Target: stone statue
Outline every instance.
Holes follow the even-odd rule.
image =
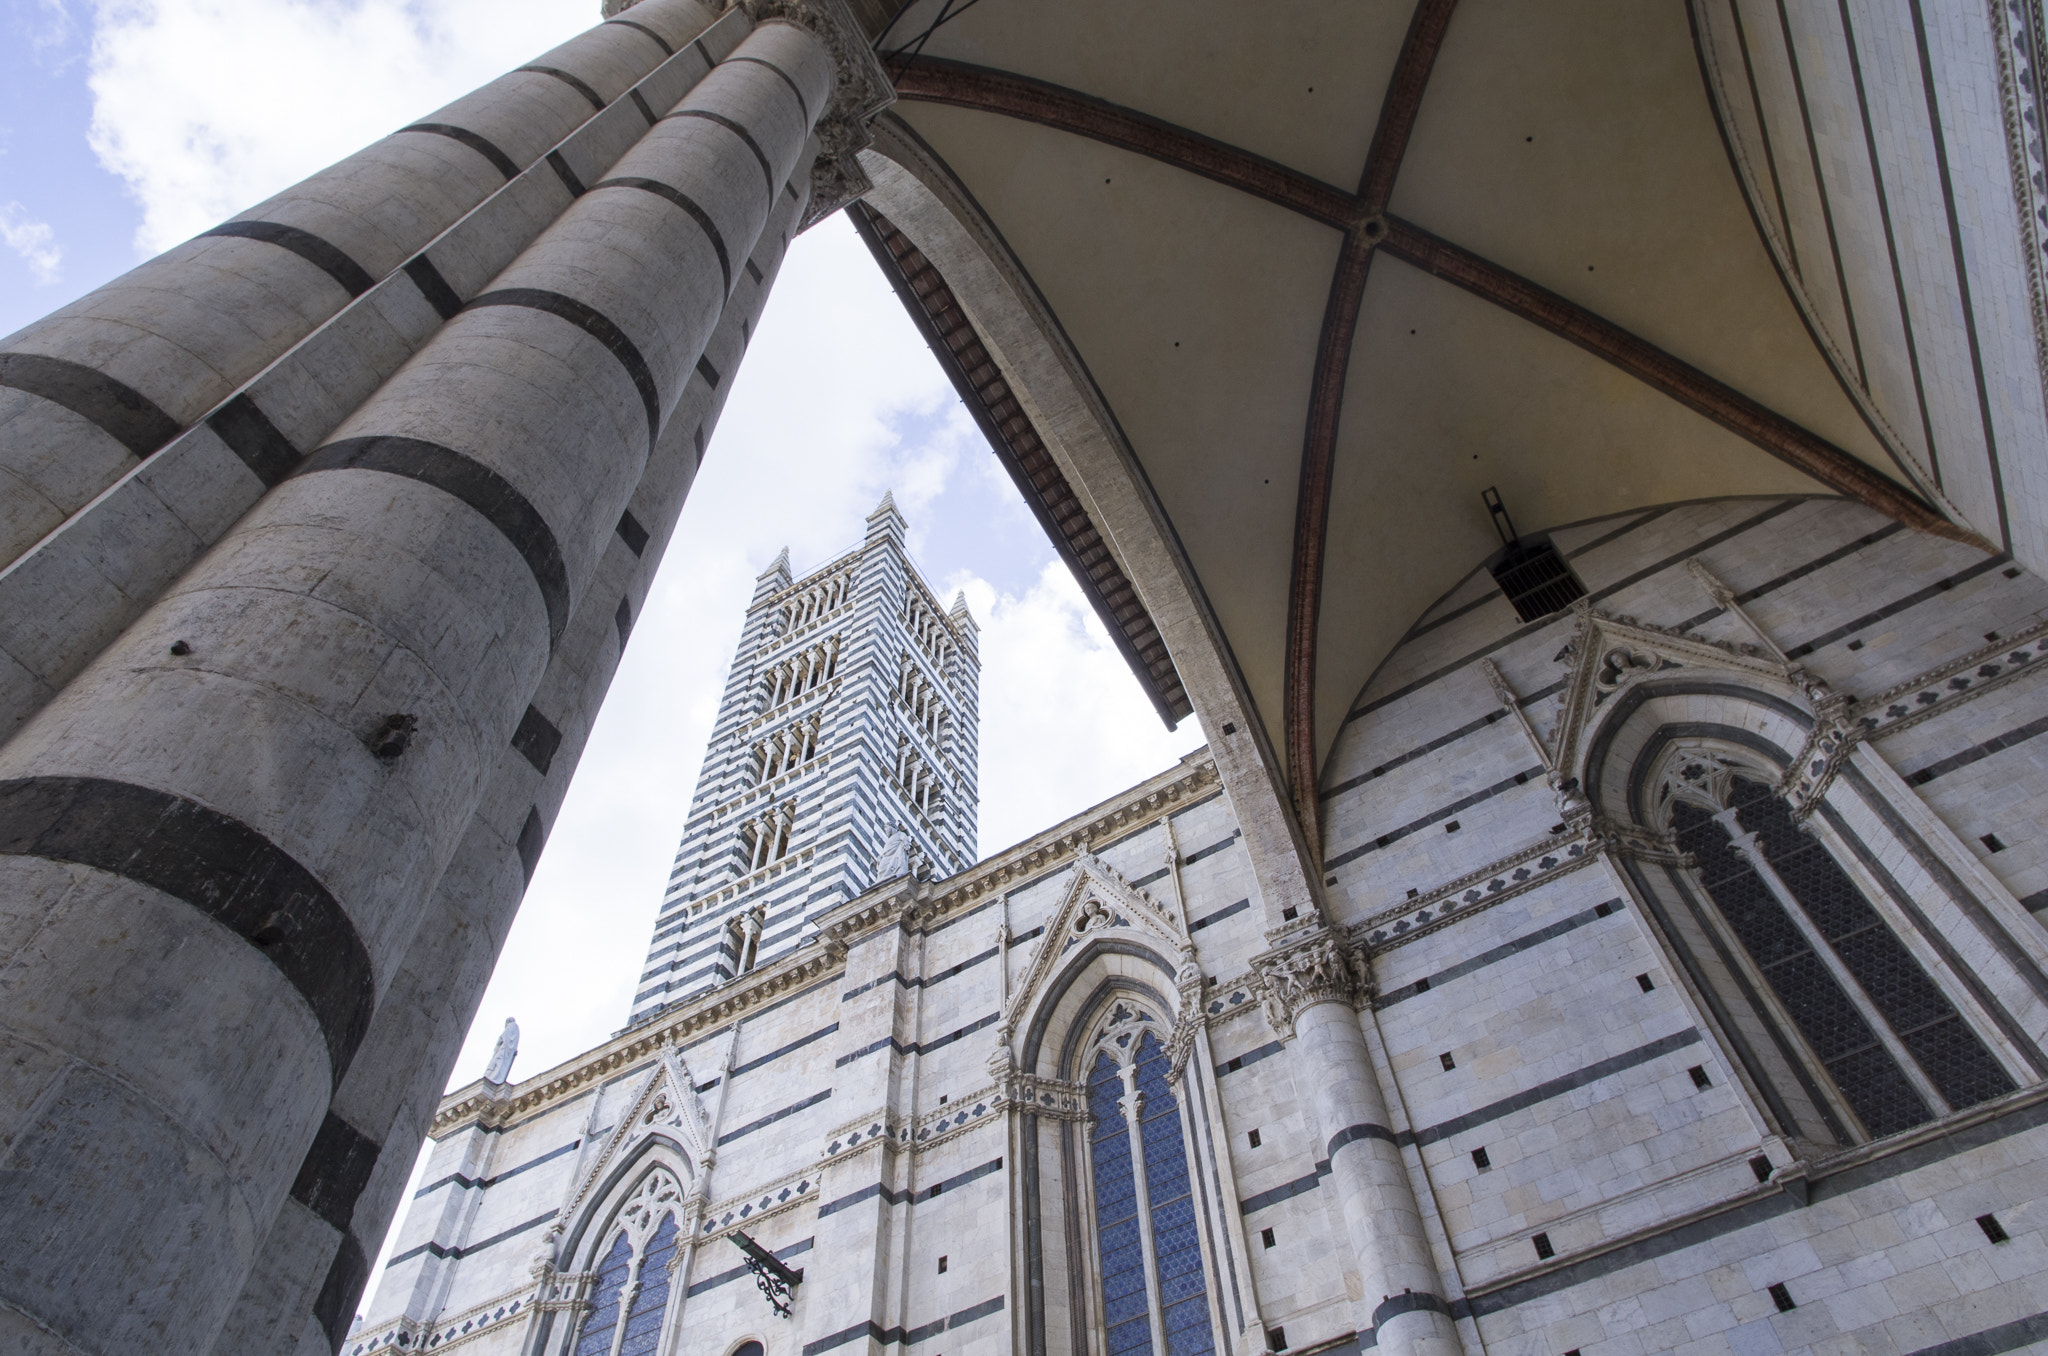
[[[497,1084],[503,1084],[508,1081],[509,1072],[517,1053],[520,1031],[515,1019],[507,1017],[484,1075],[486,1081]]]
[[[910,844],[907,832],[899,823],[890,838],[885,841],[881,853],[875,881],[878,884],[910,874]]]

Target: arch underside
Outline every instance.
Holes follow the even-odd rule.
[[[1907,180],[1926,147],[1844,145],[1877,170],[1774,192],[1756,167],[1798,128],[1789,71],[1739,107],[1729,90],[1734,27],[1757,5],[1708,0],[1688,10],[1618,4],[1307,7],[1283,26],[1224,4],[1106,20],[1086,6],[971,6],[941,22],[937,0],[906,6],[884,45],[901,94],[871,150],[870,243],[892,231],[917,281],[899,289],[957,364],[954,377],[1092,594],[1163,711],[1170,705],[1148,637],[1161,636],[1195,705],[1216,726],[1233,715],[1214,689],[1229,688],[1260,727],[1269,771],[1303,807],[1354,695],[1416,617],[1499,544],[1478,492],[1496,485],[1522,533],[1689,499],[1818,491],[1854,498],[1916,528],[2002,546],[2038,567],[2048,556],[1993,490],[1984,427],[1936,473],[1928,437],[1961,447],[1979,383],[2005,375],[2021,411],[1994,419],[2008,463],[2040,452],[2040,364],[2031,343],[1966,345],[1968,276],[1910,279],[1901,302],[1886,258],[1855,255],[1912,230],[2020,238],[2022,215],[1937,222],[1897,201],[1930,186]],[[1923,371],[1902,386],[1907,351],[1977,352],[1977,366]],[[1833,210],[1839,268],[1822,279],[1810,227]],[[1833,6],[1789,5],[1792,36],[1835,25]],[[1916,136],[1941,107],[1946,67],[1929,71]],[[2002,156],[2003,131],[1962,121],[1948,137],[1990,136]],[[1826,78],[1853,85],[1846,47]],[[1890,311],[1858,293],[1884,281]]]

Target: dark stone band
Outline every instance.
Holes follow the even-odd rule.
[[[645,121],[650,127],[659,119],[637,88],[628,91],[628,97]]]
[[[329,1110],[291,1188],[289,1195],[339,1232],[347,1234],[351,1228],[354,1205],[368,1183],[383,1147]]]
[[[606,22],[632,29],[642,33],[653,40],[662,50],[666,56],[674,56],[675,50],[660,34],[650,27],[633,20],[621,18],[615,18]]]
[[[508,288],[485,293],[468,302],[466,310],[488,307],[516,307],[540,311],[568,321],[604,345],[623,366],[640,395],[648,425],[648,446],[651,454],[660,428],[660,395],[650,369],[636,346],[613,321],[586,303],[563,294],[542,289]]]
[[[545,158],[547,162],[573,198],[582,196],[587,190],[573,170],[558,151],[550,151]]]
[[[1339,1150],[1352,1143],[1363,1140],[1378,1140],[1397,1146],[1399,1141],[1395,1133],[1389,1128],[1375,1124],[1362,1123],[1345,1127],[1329,1140],[1325,1155],[1326,1159],[1333,1159]]]
[[[754,138],[743,125],[734,120],[716,112],[700,109],[685,109],[670,114],[663,120],[687,118],[707,121],[730,131],[740,138],[755,159],[762,173],[771,203],[775,192],[775,180],[767,158]]]
[[[0,353],[0,386],[20,390],[64,407],[100,428],[139,458],[147,458],[179,434],[180,428],[176,421],[146,397],[116,379],[78,363],[31,353]]]
[[[620,187],[639,189],[662,198],[691,216],[705,233],[714,250],[720,266],[724,283],[723,295],[729,297],[732,290],[732,272],[725,243],[708,213],[686,195],[671,186],[648,179],[636,177],[621,177],[602,181],[593,187],[598,189]]]
[[[561,730],[530,704],[511,740],[512,748],[518,752],[540,773],[546,775],[562,739]]]
[[[1375,1310],[1372,1317],[1372,1327],[1376,1332],[1391,1320],[1405,1314],[1420,1311],[1439,1313],[1448,1318],[1452,1315],[1450,1305],[1441,1297],[1429,1292],[1414,1292],[1410,1291],[1384,1300]]]
[[[338,1352],[344,1343],[356,1309],[369,1279],[371,1259],[353,1234],[345,1234],[313,1305],[313,1314],[333,1349]]]
[[[602,111],[607,104],[586,82],[571,74],[558,68],[536,65],[529,65],[517,68],[522,71],[547,75],[561,82],[574,90],[591,104],[595,110]]]
[[[245,392],[233,397],[205,419],[206,424],[267,487],[274,487],[290,475],[301,459],[300,451],[270,420]]]
[[[255,945],[305,999],[323,1032],[333,1082],[338,1085],[368,1027],[374,1006],[373,972],[368,952],[346,912],[321,883],[295,859],[242,822],[173,794],[135,785],[90,777],[49,776],[0,781],[0,855],[31,857],[92,867],[176,897]]]
[[[273,245],[293,253],[325,272],[352,297],[359,297],[374,285],[374,280],[364,268],[337,246],[314,234],[299,228],[268,221],[238,220],[224,223],[202,233],[202,237],[244,238]]]
[[[770,70],[786,85],[797,101],[807,127],[812,122],[807,101],[792,77],[772,63],[755,56],[733,56],[728,58],[728,62],[737,62],[758,65]]]
[[[400,133],[414,132],[438,135],[457,141],[483,156],[509,181],[520,173],[520,167],[498,147],[487,139],[466,129],[447,124],[422,122],[400,129]]]
[[[443,320],[450,319],[462,309],[462,300],[438,269],[424,253],[409,260],[402,269],[414,283],[424,299],[431,305]]]
[[[540,592],[549,620],[551,643],[559,640],[569,614],[569,586],[564,561],[555,536],[539,512],[511,483],[475,459],[440,445],[412,438],[380,435],[348,439],[322,447],[307,460],[298,474],[351,469],[375,471],[415,480],[451,495],[479,513],[508,540],[524,559]]]

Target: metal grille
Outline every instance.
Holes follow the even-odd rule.
[[[1514,607],[1521,622],[1533,621],[1561,610],[1588,593],[1565,560],[1548,541],[1518,541],[1509,544],[1498,562],[1490,567],[1493,578]]]
[[[1757,836],[1764,855],[1932,1083],[1953,1108],[1960,1109],[2014,1091],[2015,1084],[1891,929],[1887,926],[1820,841],[1795,825],[1784,802],[1759,783],[1739,778],[1734,783],[1738,823]]]
[[[1932,1113],[1763,880],[1733,848],[1726,830],[1706,811],[1682,800],[1674,807],[1673,824],[1679,849],[1694,854],[1706,889],[1842,1093],[1872,1136],[1883,1136],[1932,1119]]]

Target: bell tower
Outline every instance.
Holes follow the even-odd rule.
[[[979,636],[962,594],[943,606],[907,557],[904,517],[886,493],[858,546],[801,578],[793,578],[786,549],[758,578],[634,999],[633,1022],[804,943],[812,916],[869,888],[900,832],[914,873],[942,877],[966,868],[976,857]]]

